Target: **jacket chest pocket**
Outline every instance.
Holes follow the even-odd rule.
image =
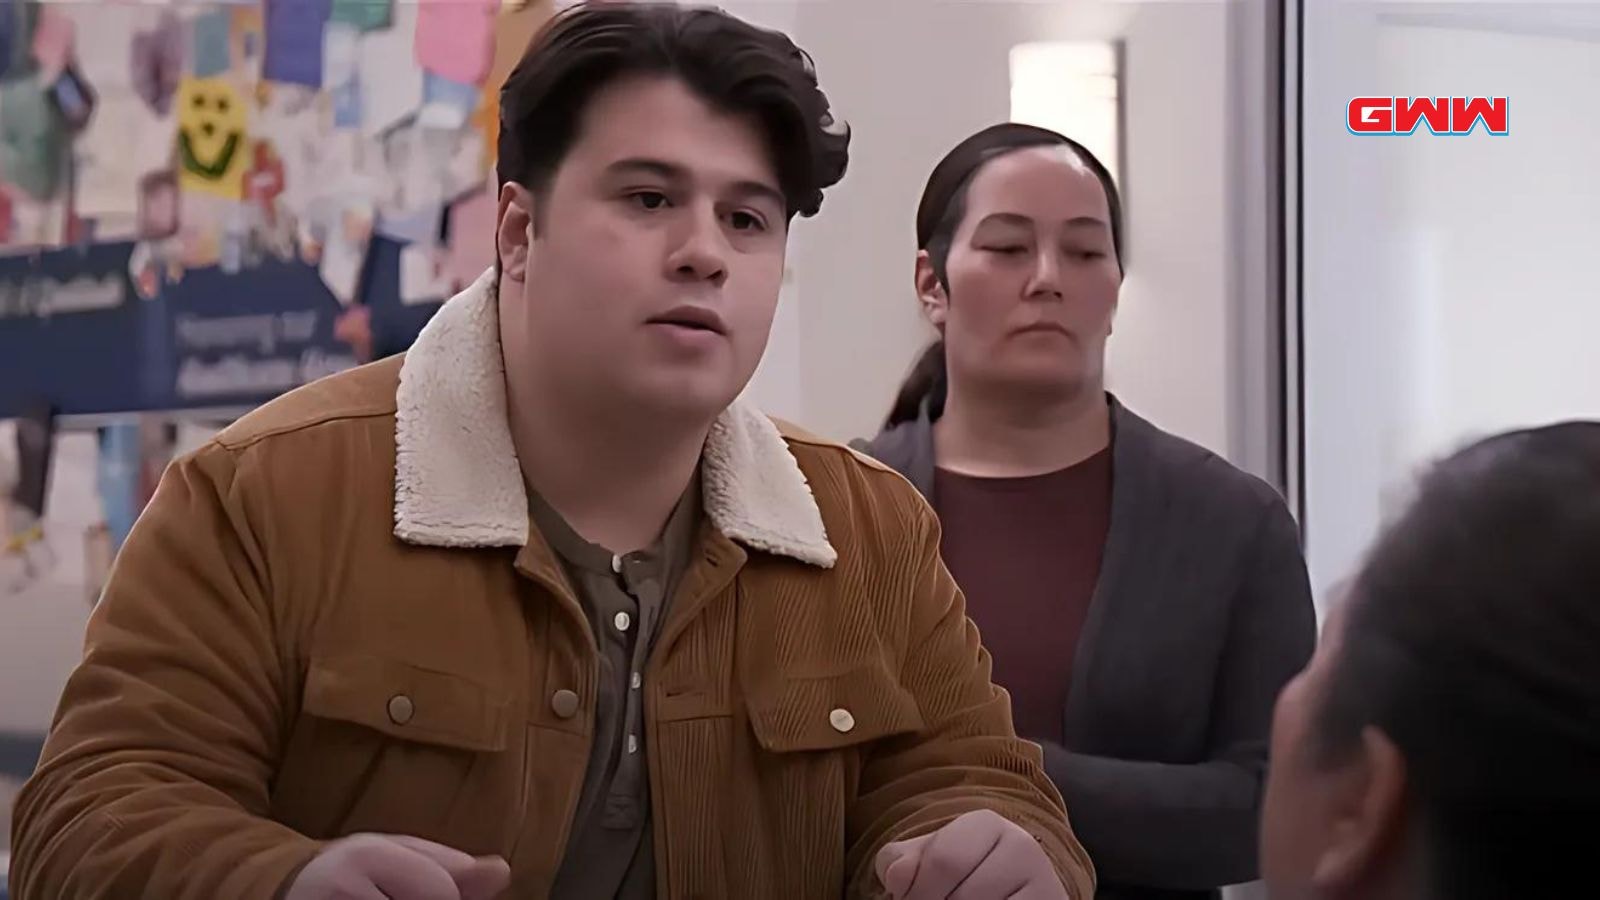
[[[453,843],[499,848],[509,835],[522,800],[517,794],[522,778],[522,728],[512,726],[514,709],[508,695],[459,675],[370,655],[336,655],[312,659],[306,676],[300,721],[296,721],[275,792],[275,805],[312,836],[329,836],[362,831],[405,833]]]
[[[748,699],[751,727],[761,748],[773,754],[838,750],[860,747],[884,739],[921,730],[924,722],[914,699],[882,664],[869,663],[836,675],[805,677],[783,677],[750,690]]]
[[[322,718],[361,725],[398,740],[478,752],[498,752],[507,749],[511,707],[507,698],[495,695],[489,688],[454,674],[426,669],[399,661],[355,655],[314,660],[307,675],[303,707],[305,713]]]

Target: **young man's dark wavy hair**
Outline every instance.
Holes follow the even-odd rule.
[[[499,183],[518,182],[537,194],[545,189],[576,138],[582,112],[594,93],[622,76],[656,74],[678,78],[715,109],[755,118],[764,130],[790,216],[813,216],[820,208],[823,190],[842,179],[848,159],[849,129],[831,114],[827,98],[819,88],[811,59],[783,33],[758,28],[718,9],[661,3],[604,2],[583,4],[558,14],[536,35],[501,90],[497,174]]]

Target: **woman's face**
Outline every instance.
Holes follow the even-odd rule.
[[[977,172],[968,188],[964,216],[953,236],[947,262],[948,291],[939,284],[926,253],[918,258],[917,285],[927,316],[943,333],[952,380],[1051,397],[1073,396],[1086,388],[1098,390],[1103,383],[1105,342],[1111,330],[1122,275],[1114,253],[1107,196],[1098,178],[1066,147],[1038,147],[1015,151],[989,161]]]

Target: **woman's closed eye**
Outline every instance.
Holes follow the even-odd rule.
[[[1016,256],[1025,254],[1030,250],[1027,246],[1019,244],[1002,244],[983,247],[984,251],[1004,256]]]

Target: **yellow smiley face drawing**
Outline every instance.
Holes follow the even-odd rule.
[[[178,119],[178,147],[180,162],[180,179],[183,189],[203,192],[234,200],[242,198],[244,176],[249,167],[250,155],[246,106],[231,83],[221,78],[184,78],[180,85],[176,108]]]

